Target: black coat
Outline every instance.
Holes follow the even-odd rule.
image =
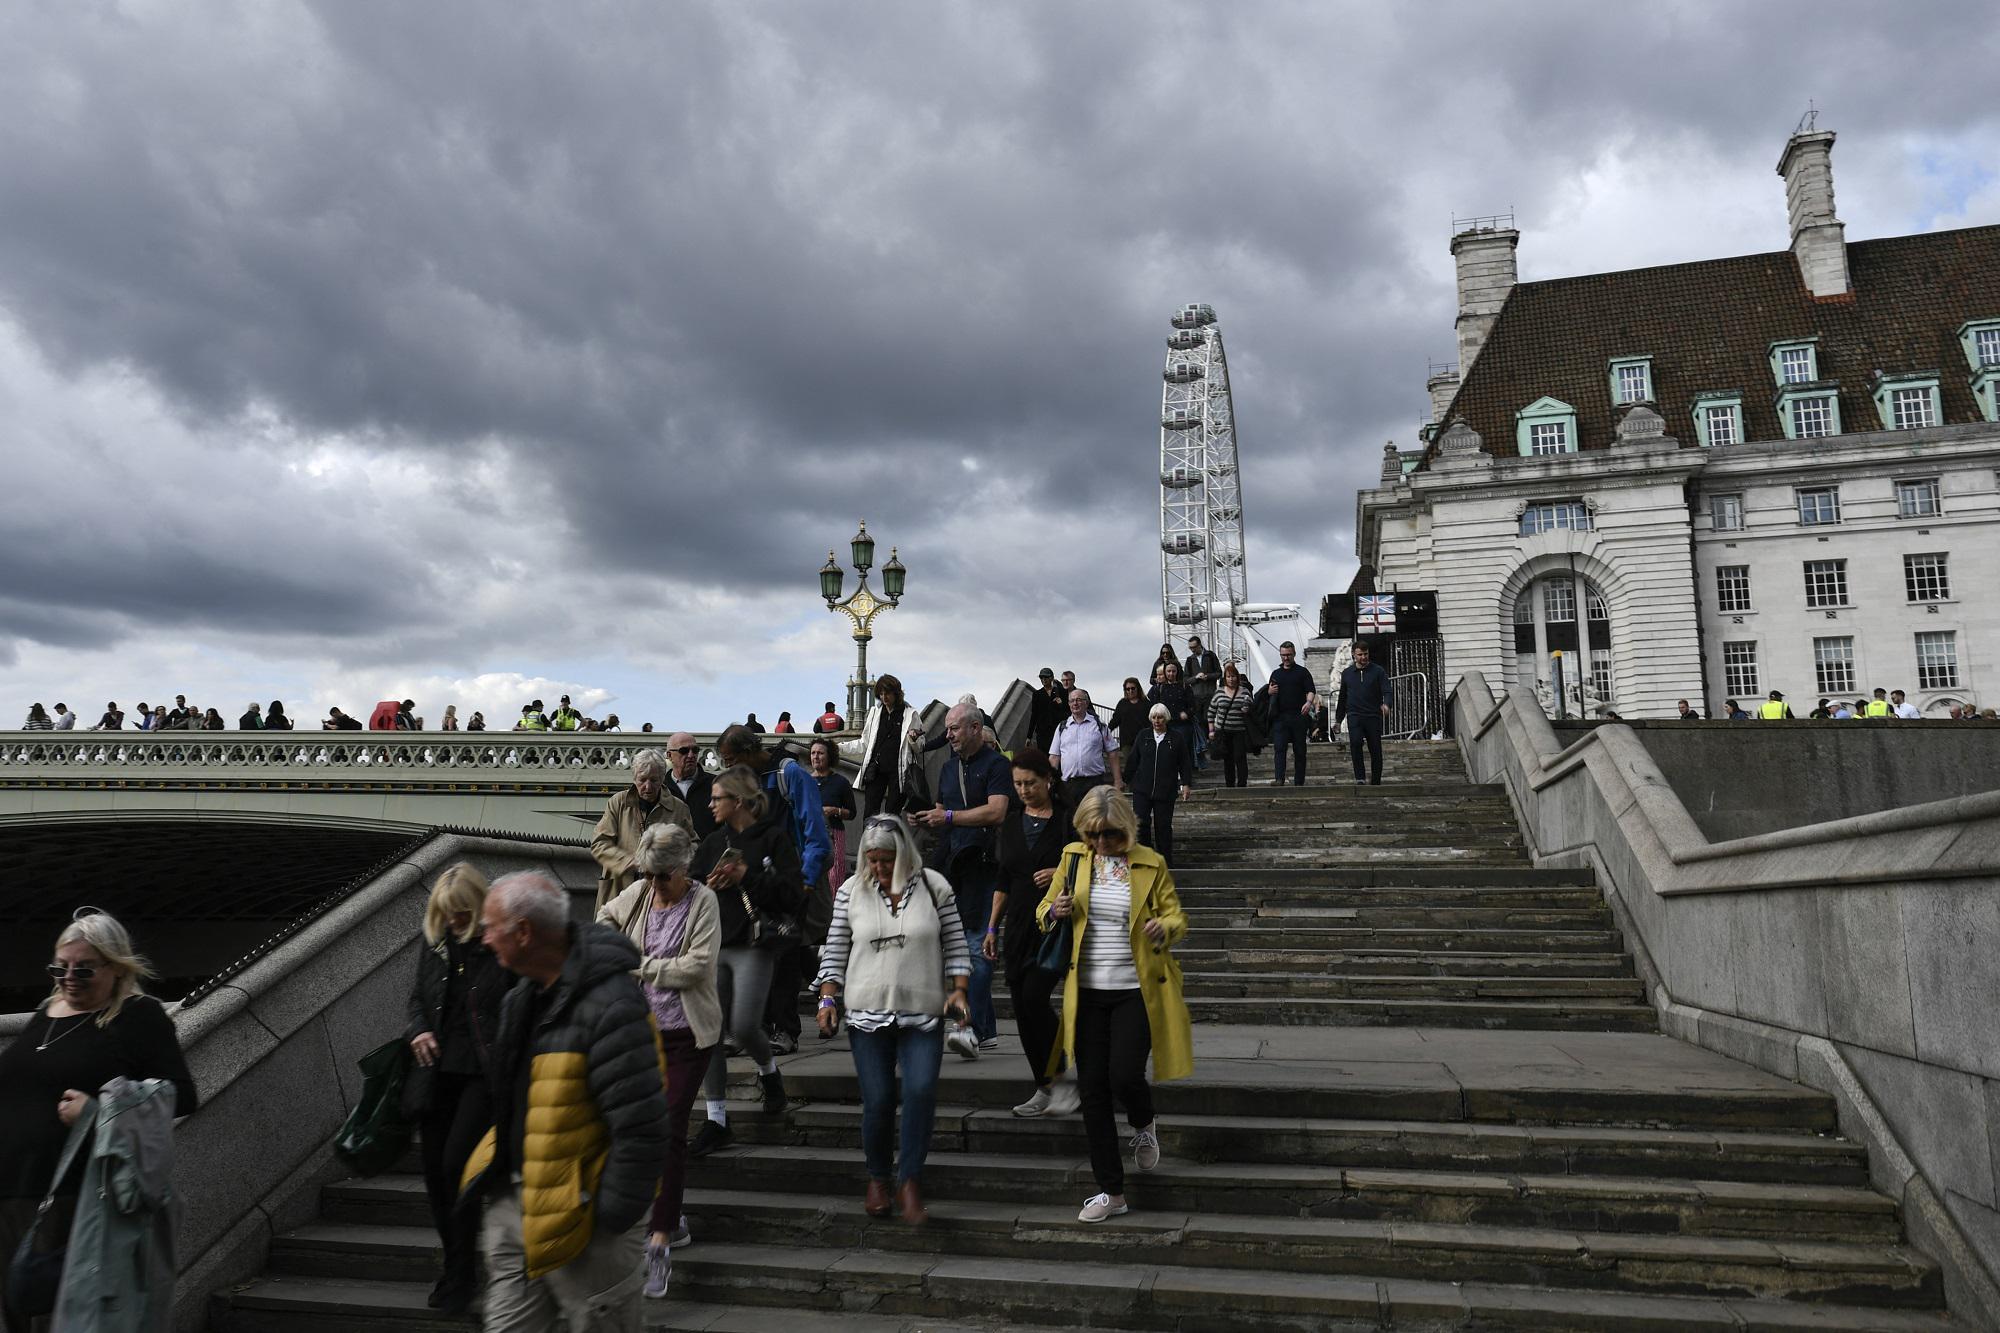
[[[709,806],[713,783],[713,775],[698,767],[685,795],[670,776],[666,781],[668,790],[687,804],[693,825],[694,836],[699,844],[719,827]]]
[[[795,917],[806,900],[800,857],[791,837],[789,811],[781,807],[739,833],[724,825],[704,839],[693,860],[692,877],[705,881],[725,850],[738,850],[749,868],[738,889],[714,887],[719,909],[719,943],[724,947],[748,943],[749,921],[744,902],[746,894],[752,907],[775,916]]]
[[[1200,711],[1195,702],[1192,692],[1185,684],[1163,682],[1152,687],[1148,694],[1149,703],[1165,705],[1169,711],[1169,725],[1195,725],[1202,721]],[[1137,740],[1142,743],[1145,738],[1143,731]]]
[[[444,1010],[450,981],[455,970],[461,980],[456,999],[469,1020],[468,1025],[475,1038],[475,1053],[480,1067],[487,1067],[491,1042],[497,1034],[500,1004],[515,978],[501,967],[496,957],[478,938],[463,944],[448,937],[435,946],[421,940],[414,983],[407,1002],[408,1023],[404,1035],[407,1041],[427,1031],[436,1035],[442,1043],[453,1025]]]
[[[1068,714],[1067,698],[1059,692],[1053,693],[1048,689],[1036,689],[1031,698],[1031,734],[1037,749],[1046,752],[1057,729]]]
[[[1156,801],[1170,801],[1178,798],[1180,787],[1193,785],[1193,771],[1191,755],[1179,736],[1170,729],[1161,741],[1156,742],[1150,730],[1138,738],[1127,758],[1125,774],[1127,788],[1136,795],[1144,795]]]
[[[1044,892],[1033,882],[1036,870],[1058,868],[1063,849],[1075,838],[1071,814],[1058,793],[1052,792],[1052,817],[1037,842],[1030,847],[1021,825],[1022,810],[1017,806],[1009,810],[999,830],[997,854],[999,869],[998,891],[1007,894],[1003,915],[1003,943],[1008,977],[1016,977],[1020,964],[1037,949],[1041,935],[1034,918]],[[970,928],[982,928],[984,923],[968,923]]]
[[[1129,748],[1150,727],[1147,718],[1150,705],[1146,701],[1123,698],[1114,709],[1110,725],[1117,732],[1121,751]]]

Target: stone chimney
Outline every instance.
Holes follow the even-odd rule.
[[[1456,322],[1460,377],[1468,377],[1505,299],[1517,280],[1516,248],[1520,234],[1511,225],[1512,217],[1478,220],[1452,237],[1451,250],[1456,262],[1459,311]]]
[[[1845,295],[1852,291],[1845,249],[1844,225],[1836,215],[1830,155],[1836,134],[1803,127],[1789,139],[1776,171],[1785,179],[1792,250],[1804,283],[1816,298]]]
[[[1461,380],[1458,372],[1455,368],[1441,367],[1433,369],[1427,380],[1427,389],[1430,397],[1431,423],[1441,422],[1457,391]]]

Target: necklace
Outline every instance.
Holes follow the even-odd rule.
[[[73,1016],[77,1021],[57,1035],[54,1030],[56,1019],[50,1018],[49,1034],[36,1047],[37,1052],[45,1051],[54,1044],[83,1026],[83,1021],[91,1017],[91,1013],[86,1012]]]

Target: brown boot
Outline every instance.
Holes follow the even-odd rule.
[[[917,1180],[913,1178],[904,1181],[897,1189],[896,1200],[903,1222],[913,1225],[922,1224],[928,1220],[928,1214],[923,1202]]]
[[[882,1180],[871,1179],[867,1187],[864,1205],[865,1212],[872,1217],[885,1217],[890,1214],[892,1206],[890,1190],[888,1184]]]

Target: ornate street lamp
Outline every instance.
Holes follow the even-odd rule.
[[[907,572],[892,546],[890,561],[881,568],[886,599],[878,599],[868,586],[868,573],[874,563],[875,543],[862,522],[850,545],[852,561],[860,580],[855,591],[843,600],[840,595],[845,576],[831,550],[826,564],[819,569],[820,592],[830,611],[845,613],[853,627],[853,639],[857,648],[857,669],[848,683],[848,717],[850,726],[858,727],[868,711],[872,689],[868,674],[866,658],[874,617],[898,605],[905,590]]]

